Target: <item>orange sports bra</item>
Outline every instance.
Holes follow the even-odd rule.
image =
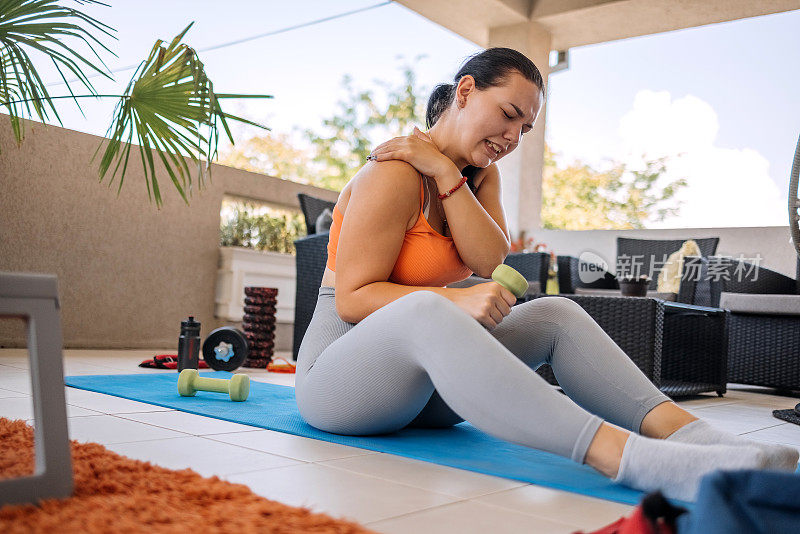
[[[420,209],[418,218],[414,226],[406,231],[400,252],[388,281],[404,285],[442,287],[470,276],[474,273],[464,265],[458,253],[452,237],[443,236],[435,231],[428,223],[423,213],[424,191],[422,180],[420,178]],[[335,272],[336,253],[343,215],[335,205],[332,216],[333,220],[329,235],[327,267]]]

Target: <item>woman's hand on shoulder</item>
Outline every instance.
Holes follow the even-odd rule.
[[[396,137],[383,143],[374,149],[368,158],[375,161],[401,160],[410,164],[422,174],[434,178],[444,175],[455,168],[455,164],[446,156],[439,151],[427,134],[414,127],[413,135]]]

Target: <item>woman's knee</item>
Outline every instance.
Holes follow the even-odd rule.
[[[402,302],[416,309],[426,309],[435,310],[450,305],[454,305],[449,299],[433,291],[427,290],[417,290],[419,291],[414,291],[396,300],[395,302]]]
[[[555,296],[550,296],[537,299],[530,302],[535,303],[548,317],[558,322],[562,322],[558,319],[564,320],[568,320],[587,316],[587,314],[581,306],[573,300],[565,297]]]
[[[386,305],[382,311],[385,313],[392,313],[399,314],[403,319],[418,322],[420,326],[431,325],[431,317],[441,317],[443,314],[462,311],[457,305],[447,298],[437,293],[427,290],[418,290],[405,295]]]

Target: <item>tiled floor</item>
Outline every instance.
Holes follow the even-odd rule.
[[[246,426],[67,387],[68,418],[71,439],[98,442],[123,455],[175,469],[190,467],[205,476],[216,475],[233,482],[247,484],[255,493],[291,505],[304,505],[336,517],[348,517],[382,533],[424,532],[429,533],[528,532],[568,533],[580,529],[596,529],[630,512],[630,506],[438,465]],[[772,409],[793,407],[800,399],[766,394],[772,391],[755,387],[732,385],[724,398],[711,394],[679,403],[685,408],[721,428],[759,440],[789,444],[800,449],[800,427],[771,417]],[[0,350],[0,416],[32,420],[27,350],[5,349]],[[65,375],[90,374],[160,373],[171,372],[138,368],[137,363],[164,350],[65,350]],[[294,375],[242,369],[256,380],[293,386]]]

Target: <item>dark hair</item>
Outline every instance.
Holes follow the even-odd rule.
[[[454,77],[454,83],[440,84],[435,87],[429,98],[426,111],[426,123],[428,130],[435,124],[444,112],[452,104],[455,94],[455,88],[463,76],[470,75],[474,78],[476,87],[481,90],[497,86],[502,86],[505,82],[508,75],[515,71],[519,73],[538,87],[544,97],[546,93],[542,76],[539,70],[533,62],[523,54],[510,48],[495,47],[487,49],[468,58]],[[464,169],[464,175],[468,177],[468,184],[474,192],[473,179],[479,169],[475,167],[469,166]]]

